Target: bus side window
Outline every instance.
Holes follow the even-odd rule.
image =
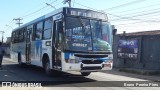
[[[62,42],[62,38],[63,28],[63,22],[61,21],[59,22],[58,23],[58,28],[59,32],[58,30],[59,38],[59,42],[61,43]]]
[[[52,18],[47,19],[44,23],[44,27],[43,38],[44,40],[49,39],[51,38],[52,32]]]
[[[39,22],[37,25],[36,30],[36,34],[35,39],[37,40],[41,40],[42,38],[43,25],[43,22]]]
[[[63,29],[63,22],[61,21],[57,21],[59,22],[55,22],[55,27],[56,31],[55,36],[56,34],[56,40],[55,38],[56,42],[56,45],[58,48],[59,49],[63,48],[62,47],[62,39],[63,35],[62,37]]]
[[[33,26],[33,30],[32,33],[33,31],[32,36],[32,41],[34,41],[36,37],[36,24],[34,24]]]
[[[12,32],[12,43],[15,43],[15,32]]]
[[[18,38],[19,36],[19,31],[18,29],[15,33],[14,43],[18,43],[19,42]]]
[[[24,40],[24,29],[21,29],[19,32],[19,42],[23,42]]]

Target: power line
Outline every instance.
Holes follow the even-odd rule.
[[[13,23],[13,18],[8,24],[4,25],[4,26],[3,30],[7,31],[4,29],[6,29],[6,25],[10,25],[9,26]]]
[[[32,14],[25,17],[26,18],[24,19],[33,17],[33,14],[35,16],[36,15],[43,14],[41,13],[46,14],[44,13],[50,10],[51,10],[52,7],[48,6],[48,8],[45,8],[42,10],[37,11],[39,12],[33,13]],[[53,5],[54,7],[59,6],[61,6],[59,5],[63,3],[61,2],[58,3]],[[52,2],[51,6],[53,4]],[[32,16],[31,17],[31,15],[32,15]]]
[[[57,8],[52,5],[48,3],[46,3],[46,5],[51,7],[55,9]]]
[[[132,17],[122,17],[123,16],[113,15],[113,14],[107,13],[108,15],[112,15],[112,16],[119,17],[121,21],[121,19],[126,19],[126,20],[137,20],[137,21],[143,21],[143,22],[160,22],[155,20],[145,20],[145,19],[137,19],[137,18],[132,18],[137,16],[137,17],[141,15],[132,16]],[[97,10],[93,8],[81,4],[82,4],[75,2],[75,4],[77,4],[82,6],[91,9],[92,10],[100,11],[100,10]],[[147,13],[147,14],[151,14],[151,13]],[[136,0],[138,4],[138,1]],[[152,13],[155,13],[155,12],[152,12]],[[113,21],[112,19],[111,21]],[[102,12],[102,11],[101,11]],[[159,12],[159,11],[158,11]],[[145,14],[146,14],[146,13]]]
[[[42,10],[47,7],[49,6],[45,6],[40,9],[33,12],[26,15],[22,16],[24,18],[34,14]],[[48,4],[52,4],[56,2],[58,0],[56,0],[54,1]]]
[[[42,10],[47,7],[49,6],[46,6],[40,9],[35,11],[23,16],[21,16],[21,18],[25,18],[34,14]],[[52,4],[56,2],[57,0],[54,1],[49,4]],[[13,21],[13,20],[8,24],[6,25],[10,25]],[[19,24],[23,24],[21,23],[16,23]]]
[[[115,16],[113,16],[119,18],[117,19],[116,19],[111,20],[113,19],[109,20],[113,22],[119,21],[132,20],[146,20],[147,17],[147,20],[156,21],[156,23],[158,19],[160,19],[159,17],[155,18],[152,18],[153,17],[155,16],[159,16],[158,12],[157,15],[153,15],[151,14],[144,16],[139,19],[139,18],[128,17],[120,16],[119,17]],[[150,18],[149,16],[151,15],[153,16]],[[155,12],[155,14],[156,14],[156,13]],[[122,17],[122,18],[121,19],[121,17]],[[131,19],[130,20],[130,18],[131,18]],[[144,18],[146,19],[143,19]]]
[[[106,9],[104,11],[108,10],[112,10],[117,9],[131,5],[136,4],[147,0],[136,0],[128,3],[123,4],[113,7]]]
[[[120,15],[118,16],[119,19],[114,19],[110,21],[118,21],[118,20],[122,20],[122,19],[125,20],[125,19],[130,19],[131,18],[133,20],[133,17],[135,18],[135,17],[141,17],[144,18],[145,16],[149,16],[152,15],[152,18],[153,16],[158,16],[160,12],[160,8],[157,8],[157,9],[144,10],[144,11],[140,11],[140,12],[134,12],[129,14]],[[137,9],[141,9],[141,8],[148,8],[148,7],[153,7],[154,6],[160,5],[160,4],[149,5],[149,6],[141,7],[141,8],[132,9],[130,11],[137,10]],[[132,16],[127,17],[128,15],[132,15]],[[112,16],[118,17],[112,14]],[[122,11],[122,13],[126,11]],[[153,15],[153,14],[157,14],[157,15]],[[155,18],[155,19],[159,19],[159,18]],[[155,10],[158,10],[158,11],[155,11]],[[120,12],[117,12],[117,13],[120,13]],[[123,17],[120,17],[120,16],[123,16]],[[151,10],[152,12],[150,12]],[[148,12],[147,14],[146,12]],[[134,15],[134,14],[136,14]],[[129,11],[129,10],[128,11]],[[153,11],[154,11],[154,12]],[[137,14],[138,13],[138,14]],[[143,17],[142,16],[143,16]],[[147,18],[148,18],[148,17]]]
[[[122,26],[130,24],[134,24],[143,23],[149,23],[151,22],[141,21],[136,21],[138,22],[126,23],[114,24],[117,26]],[[152,23],[154,23],[153,21]],[[157,23],[156,21],[155,23]]]
[[[131,17],[122,17],[123,16],[113,15],[113,14],[107,13],[109,15],[115,16],[121,18],[121,19],[126,19],[126,20],[136,20],[136,21],[140,21],[140,22],[160,22],[155,20],[136,19]],[[76,2],[76,1],[75,4],[81,5],[82,6],[91,9],[91,10],[100,11],[100,10],[96,10],[96,9],[81,4]],[[101,11],[102,12],[102,11]]]
[[[26,12],[28,15],[28,13],[34,11],[32,10],[40,6],[44,5],[44,2],[45,4],[47,0],[44,1],[38,5],[31,9]],[[25,14],[24,13],[24,15],[25,15]]]
[[[160,21],[156,21],[156,20],[144,20],[144,19],[136,19],[132,17],[121,17],[121,16],[116,16],[116,17],[119,17],[124,19],[124,18],[129,20],[138,20],[138,22],[134,22],[134,23],[127,23],[127,24],[123,24],[123,25],[127,25],[127,24],[136,24],[136,23],[142,23],[142,22],[156,22],[156,23]],[[97,10],[90,7],[74,2],[79,5],[86,7],[87,8],[91,9],[92,10],[100,11],[100,10]],[[119,25],[120,26],[120,24]],[[121,24],[122,25],[122,24]],[[118,25],[117,26],[118,26]]]
[[[119,24],[114,24],[117,26],[121,26],[131,24],[135,24],[144,22],[145,23],[157,23],[157,25],[160,21],[160,20],[146,20],[142,19],[136,22],[128,23],[122,23],[122,22]]]
[[[130,20],[136,20],[136,19],[134,19],[135,17],[145,16],[145,15],[157,14],[157,13],[160,13],[160,10],[159,11],[149,12],[149,13],[137,14],[137,15],[133,15],[129,17],[126,17],[122,15],[122,16],[119,16],[119,15],[113,15],[113,14],[110,14],[108,13],[109,15],[112,15],[112,16],[118,17],[119,19],[115,19],[110,21],[117,21],[117,20],[121,20],[121,19],[130,19]],[[133,17],[134,17],[134,18]]]
[[[133,23],[122,23],[122,24],[118,24],[118,26],[121,26],[121,25],[136,24],[136,23],[142,23],[142,22],[145,22],[145,23],[159,23],[160,22],[160,20],[156,19],[155,20],[138,19],[138,18],[136,18],[133,16],[133,17],[123,17],[123,16],[113,15],[113,14],[110,14],[108,13],[110,15],[120,18],[119,20],[121,20],[121,23],[123,20],[138,21],[138,22],[133,22]],[[113,22],[113,20],[110,20],[111,22]],[[133,17],[134,17],[134,18]],[[116,20],[115,20],[116,21]],[[116,24],[115,25],[116,25]]]
[[[87,6],[86,6],[76,2],[73,2],[76,4],[87,8],[92,10],[99,11],[101,11]]]
[[[119,13],[124,13],[133,11],[142,9],[152,7],[159,6],[160,4],[152,4],[154,5],[150,5],[143,7],[137,8],[128,10],[117,12],[114,14]]]
[[[140,14],[144,14],[148,12],[151,13],[149,12],[153,13],[151,12],[159,10],[158,11],[159,13],[160,9],[160,8],[156,8],[158,9],[151,9],[142,11],[130,13],[128,14],[120,14],[123,16],[133,15],[136,14],[134,15]]]
[[[24,18],[34,14],[42,10],[47,7],[49,6],[46,6],[38,10],[28,14],[24,16],[20,16]]]

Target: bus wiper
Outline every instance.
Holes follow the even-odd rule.
[[[80,17],[78,19],[83,29],[86,30],[85,25]]]

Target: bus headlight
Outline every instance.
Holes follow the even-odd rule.
[[[113,60],[105,60],[105,63],[113,63]]]
[[[77,63],[82,62],[80,60],[72,59],[66,59],[65,62],[68,63]]]

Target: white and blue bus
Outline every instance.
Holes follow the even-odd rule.
[[[23,63],[39,66],[44,68],[46,72],[46,74],[50,74],[52,70],[64,71],[62,72],[69,71],[79,71],[83,76],[87,76],[92,72],[103,70],[111,70],[112,68],[113,59],[112,48],[112,28],[109,22],[108,21],[107,15],[101,12],[93,11],[92,10],[75,8],[63,7],[43,16],[36,19],[15,29],[12,31],[11,54],[12,59],[18,61],[18,62],[21,66]]]

